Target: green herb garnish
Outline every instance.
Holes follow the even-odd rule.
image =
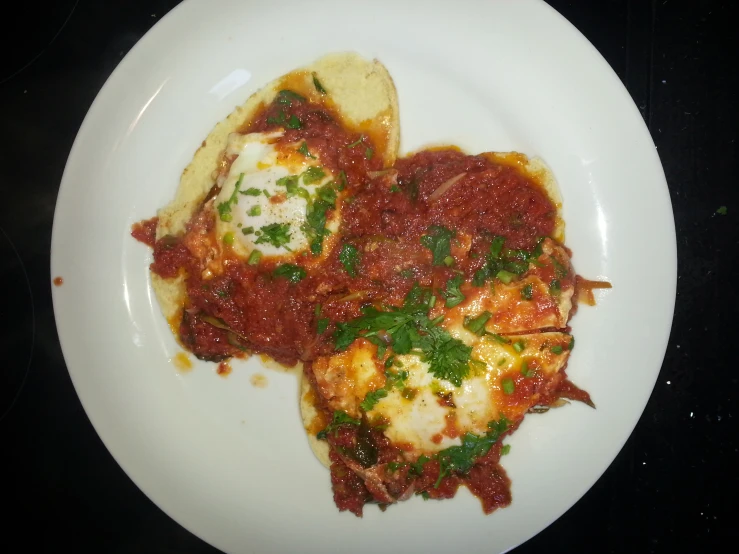
[[[286,278],[289,282],[294,284],[306,277],[306,270],[299,266],[292,264],[282,264],[273,270],[273,276]]]
[[[325,173],[322,168],[315,166],[311,166],[303,172],[302,176],[303,184],[306,185],[311,185],[319,182],[325,177]]]
[[[464,327],[468,330],[478,335],[483,335],[485,332],[485,326],[488,321],[492,316],[492,313],[488,311],[484,311],[478,316],[474,318],[470,318],[469,316],[465,317],[464,322]]]
[[[318,79],[316,74],[317,73],[313,72],[312,77],[313,83],[316,89],[320,94],[325,95],[327,94],[327,90],[326,90]]]
[[[353,278],[357,276],[357,269],[360,259],[360,255],[358,249],[354,246],[348,243],[344,243],[339,254],[339,261],[341,262],[349,276]]]
[[[433,257],[433,265],[444,265],[445,258],[451,254],[451,240],[457,233],[442,226],[435,225],[428,228],[428,234],[421,237],[420,241],[423,246],[431,250]]]
[[[286,246],[290,241],[291,237],[290,230],[290,223],[285,224],[273,223],[260,228],[261,234],[256,241],[256,244],[268,243],[277,248]]]
[[[304,141],[303,142],[298,150],[303,155],[308,158],[316,159],[316,157],[309,152],[308,148],[307,143],[308,142]]]
[[[325,440],[329,433],[336,433],[341,425],[354,425],[358,426],[361,422],[359,420],[351,417],[345,412],[341,411],[334,411],[331,422],[321,431],[316,435],[318,439]]]
[[[520,291],[521,297],[524,300],[532,300],[533,296],[533,284],[529,283],[522,287]]]
[[[445,306],[449,308],[455,307],[465,300],[465,295],[461,292],[460,287],[463,282],[463,276],[458,275],[447,281],[446,290],[441,295],[446,299]]]

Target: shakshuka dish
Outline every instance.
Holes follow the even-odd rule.
[[[480,499],[485,514],[511,503],[510,482],[499,460],[507,451],[502,440],[516,429],[526,414],[543,412],[573,400],[593,405],[588,394],[569,381],[565,369],[575,343],[569,324],[579,302],[592,303],[592,287],[609,285],[587,281],[576,275],[564,237],[561,199],[552,174],[543,162],[517,153],[487,152],[470,156],[454,146],[430,148],[399,158],[400,135],[398,101],[393,81],[383,64],[351,54],[333,54],[267,84],[213,129],[184,171],[173,201],[152,219],[133,225],[132,236],[152,246],[151,284],[180,345],[200,359],[219,364],[260,353],[284,365],[302,367],[301,415],[312,450],[329,470],[336,506],[360,516],[367,502],[384,507],[418,494],[427,499],[452,498],[463,485]]]

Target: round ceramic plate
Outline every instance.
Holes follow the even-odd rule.
[[[484,1],[375,0],[371,2],[324,1],[187,0],[160,21],[128,54],[99,93],[80,130],[63,176],[54,222],[51,268],[65,283],[53,291],[58,330],[68,368],[87,414],[109,450],[135,483],[170,516],[203,539],[228,552],[329,552],[350,547],[354,553],[393,551],[449,551],[463,544],[467,553],[506,551],[543,529],[580,498],[610,464],[637,423],[658,375],[670,330],[675,295],[676,267],[674,224],[664,175],[651,138],[625,88],[597,52],[573,27],[546,4],[536,0]],[[213,364],[198,362],[186,373],[171,361],[180,351],[154,299],[147,274],[152,251],[129,237],[131,223],[153,216],[173,195],[181,172],[215,123],[268,81],[330,52],[351,50],[383,61],[394,78],[399,96],[404,153],[432,143],[454,143],[471,152],[515,150],[542,157],[553,169],[563,193],[567,239],[577,271],[590,279],[609,279],[614,289],[597,293],[598,307],[582,307],[571,322],[577,343],[567,372],[574,382],[590,392],[598,409],[576,404],[527,418],[510,440],[511,452],[502,462],[512,481],[513,505],[485,517],[477,500],[463,489],[453,501],[423,501],[419,496],[384,512],[368,505],[363,520],[335,509],[327,470],[311,454],[299,416],[297,375],[266,368],[256,359],[236,363],[227,379],[215,374]]]

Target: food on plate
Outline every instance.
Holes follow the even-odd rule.
[[[564,238],[561,198],[552,173],[542,161],[516,153],[465,154],[455,147],[428,148],[399,159],[398,101],[392,79],[382,64],[351,54],[336,54],[271,82],[215,127],[184,172],[174,200],[153,219],[133,226],[132,235],[153,246],[152,283],[162,309],[181,345],[201,359],[216,362],[259,353],[286,365],[302,364],[301,413],[313,452],[330,471],[336,507],[361,516],[367,502],[386,506],[416,495],[437,499],[453,497],[462,484],[478,497],[486,514],[511,502],[510,484],[499,458],[507,451],[502,439],[515,430],[527,413],[542,412],[575,399],[592,406],[589,395],[567,380],[566,368],[575,340],[568,325],[585,287],[599,286],[576,276]]]

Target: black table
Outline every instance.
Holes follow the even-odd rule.
[[[550,0],[600,51],[626,85],[648,125],[664,164],[676,219],[679,262],[678,296],[671,338],[659,379],[645,412],[627,444],[603,477],[567,514],[515,552],[532,553],[548,549],[571,552],[730,552],[730,547],[717,548],[722,540],[739,538],[736,471],[739,466],[739,375],[732,350],[739,298],[732,270],[739,244],[739,173],[737,143],[739,124],[739,75],[736,64],[739,42],[730,1],[624,0]],[[11,511],[3,523],[0,550],[12,552],[38,547],[47,552],[65,547],[102,552],[216,552],[168,518],[139,491],[118,466],[94,432],[74,392],[57,340],[50,296],[49,254],[53,213],[61,175],[76,132],[97,92],[128,50],[160,18],[178,2],[171,0],[101,2],[61,0],[47,6],[28,2],[18,8],[24,14],[5,19],[0,76],[0,104],[3,116],[0,180],[4,200],[0,205],[0,262],[3,294],[2,377],[0,384],[0,437],[4,503]],[[650,267],[633,268],[649,280]]]

